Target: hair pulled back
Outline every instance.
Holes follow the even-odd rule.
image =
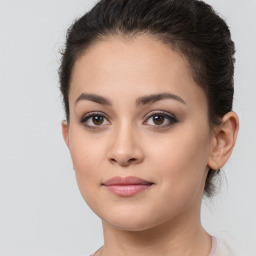
[[[69,107],[68,98],[73,67],[76,60],[94,43],[112,36],[120,35],[124,37],[131,38],[137,35],[142,34],[148,35],[158,39],[186,57],[190,65],[191,72],[195,81],[204,91],[208,101],[208,110],[209,122],[211,126],[219,124],[222,117],[228,112],[232,110],[232,106],[234,89],[233,85],[234,65],[235,60],[234,57],[235,49],[228,26],[222,18],[207,3],[197,0],[100,0],[92,9],[79,19],[68,29],[65,48],[63,52],[61,63],[59,70],[60,88],[63,98],[67,121],[69,121]],[[215,188],[213,181],[216,175],[220,170],[209,169],[204,191],[207,196],[213,195]]]

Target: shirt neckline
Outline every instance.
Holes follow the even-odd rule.
[[[209,256],[214,256],[216,252],[217,245],[217,241],[215,237],[213,235],[212,238],[212,246]]]

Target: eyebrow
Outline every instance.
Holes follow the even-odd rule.
[[[148,104],[157,102],[158,101],[166,99],[172,99],[177,101],[181,103],[186,105],[186,102],[180,97],[174,94],[168,93],[163,93],[159,94],[154,94],[147,96],[141,97],[136,100],[136,105],[138,105],[139,106]]]
[[[141,97],[136,100],[136,105],[139,106],[155,103],[155,102],[166,99],[172,99],[177,101],[181,103],[186,105],[186,102],[180,97],[174,94],[168,93],[162,93],[158,94],[154,94],[146,96]],[[83,93],[76,99],[75,103],[76,105],[79,101],[86,100],[98,103],[98,104],[112,106],[112,104],[110,100],[102,96],[101,96],[94,94],[89,94]]]
[[[109,99],[106,98],[95,94],[89,94],[84,93],[80,94],[80,96],[76,99],[75,103],[76,105],[79,101],[86,100],[98,103],[99,104],[112,106],[112,105]]]

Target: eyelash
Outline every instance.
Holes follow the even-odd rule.
[[[165,128],[170,126],[178,122],[178,121],[175,115],[169,113],[165,111],[162,111],[158,110],[160,111],[155,111],[151,112],[145,116],[147,122],[150,118],[152,118],[157,116],[164,117],[166,122],[167,119],[168,123],[169,124],[161,125],[163,124],[158,125],[154,124],[156,125],[150,125],[152,126],[156,126],[153,128]],[[144,122],[143,123],[144,125]]]
[[[89,120],[94,117],[101,117],[108,120],[108,119],[104,113],[100,112],[91,112],[85,115],[81,118],[80,123],[81,123],[87,128],[92,129],[96,129],[100,128],[101,125],[89,125],[87,124],[88,120]],[[108,123],[110,123],[109,120]]]
[[[81,124],[87,128],[92,129],[96,129],[103,128],[101,127],[106,125],[104,123],[106,119],[108,123],[107,125],[109,125],[110,123],[110,121],[108,121],[107,115],[101,112],[90,112],[82,117],[80,121]],[[177,118],[174,115],[164,111],[153,111],[155,112],[151,112],[145,116],[146,120],[143,123],[143,124],[152,118],[157,116],[162,117],[164,118],[164,122],[168,121],[168,124],[162,125],[163,124],[157,125],[148,125],[154,127],[156,129],[169,127],[170,126],[178,122]],[[88,125],[88,120],[92,119],[94,117],[99,117],[105,119],[103,120],[103,124],[95,125]]]

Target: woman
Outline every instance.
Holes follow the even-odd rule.
[[[83,197],[92,210],[102,219],[104,235],[104,244],[93,256],[144,255],[203,255],[243,255],[234,249],[232,244],[228,245],[207,233],[202,226],[200,219],[200,211],[203,195],[210,196],[214,194],[214,185],[213,180],[230,156],[236,141],[239,124],[237,115],[232,111],[234,62],[234,45],[227,25],[213,10],[210,6],[201,1],[193,0],[102,0],[96,4],[94,8],[74,23],[68,31],[67,40],[59,73],[67,120],[62,123],[63,137],[70,151],[79,188]]]

